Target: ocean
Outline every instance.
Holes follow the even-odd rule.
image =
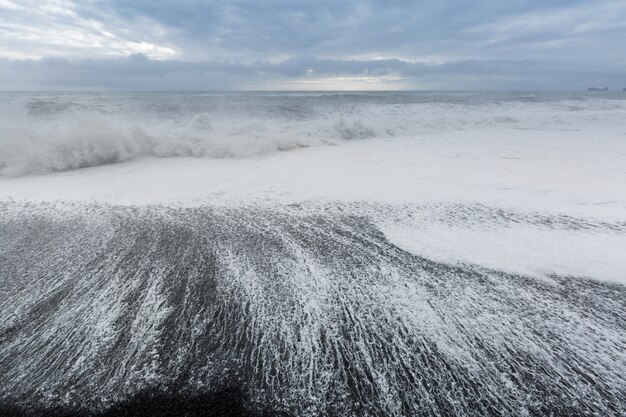
[[[0,93],[0,415],[35,415],[466,416],[624,416],[626,410],[626,92],[46,92]]]

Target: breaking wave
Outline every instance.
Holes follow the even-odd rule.
[[[213,123],[211,116],[205,113],[197,114],[181,122],[145,121],[133,122],[92,112],[75,112],[52,119],[39,120],[1,128],[0,155],[0,176],[17,176],[69,170],[128,161],[144,156],[173,157],[239,158],[312,146],[335,144],[339,141],[376,137],[375,129],[361,122],[344,118],[337,118],[325,126],[312,126],[308,124],[294,126],[271,120],[221,120]]]
[[[400,136],[415,138],[421,135],[475,128],[543,129],[562,128],[584,118],[585,123],[610,121],[622,115],[614,112],[622,107],[619,100],[578,100],[542,101],[534,95],[532,100],[521,100],[515,95],[507,100],[471,96],[468,102],[459,102],[456,96],[443,100],[440,96],[429,100],[419,95],[303,95],[223,95],[129,94],[77,94],[0,96],[0,176],[17,176],[69,170],[127,161],[146,156],[165,157],[239,158],[312,146],[335,145],[347,140]],[[579,113],[588,109],[589,115]]]

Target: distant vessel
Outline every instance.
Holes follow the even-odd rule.
[[[595,87],[591,87],[586,90],[588,91],[608,91],[608,87],[601,88]]]

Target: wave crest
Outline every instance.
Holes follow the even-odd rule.
[[[315,140],[305,135],[297,135],[260,122],[233,122],[219,128],[214,127],[210,117],[206,114],[196,114],[183,123],[148,121],[133,123],[117,118],[96,113],[75,112],[53,120],[33,120],[29,122],[0,128],[0,175],[13,177],[30,174],[40,174],[124,162],[144,156],[167,157],[183,157],[238,158],[320,144],[323,140]]]

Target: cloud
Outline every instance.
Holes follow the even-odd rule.
[[[128,57],[75,59],[52,58],[16,60],[0,59],[0,88],[16,90],[28,86],[37,89],[119,89],[142,90],[229,89],[341,89],[342,85],[373,89],[438,89],[442,88],[497,89],[583,89],[591,85],[605,85],[620,89],[625,78],[623,69],[608,67],[600,70],[580,62],[575,63],[529,60],[466,60],[441,63],[413,62],[397,59],[375,60],[347,60],[306,57],[291,58],[280,62],[259,61],[251,63],[208,61],[193,62],[151,59],[140,53]]]
[[[131,21],[119,20],[112,14],[88,14],[75,3],[67,0],[0,0],[0,55],[12,58],[35,58],[47,56],[71,56],[75,57],[124,56],[135,53],[142,53],[154,58],[167,58],[176,55],[176,49],[166,38],[166,32],[159,23],[144,17],[140,17]]]
[[[316,1],[243,0],[221,1],[181,0],[96,0],[85,2],[70,0],[0,0],[0,57],[9,58],[0,61],[0,88],[127,88],[138,89],[289,88],[296,86],[340,85],[351,77],[356,84],[379,88],[576,88],[599,84],[621,88],[625,81],[626,56],[621,52],[626,41],[626,3],[609,0],[586,1],[572,0],[534,0],[503,2],[478,2],[467,0],[443,0],[435,2],[417,2],[408,0]]]

